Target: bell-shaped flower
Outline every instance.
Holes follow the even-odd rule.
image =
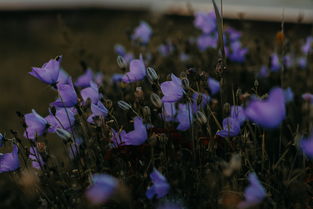
[[[69,83],[63,84],[62,83],[57,85],[57,89],[58,91],[59,97],[56,101],[52,103],[53,106],[58,107],[71,107],[75,106],[78,102],[78,98],[71,79],[69,79]]]
[[[12,152],[3,154],[1,152],[0,155],[0,173],[9,172],[17,170],[20,166],[18,155],[18,149],[17,145],[13,145],[13,149]]]
[[[289,87],[286,89],[284,89],[284,95],[286,104],[287,103],[292,102],[294,99],[294,94],[291,88]]]
[[[32,167],[37,169],[41,169],[44,165],[44,162],[42,157],[38,151],[37,148],[32,146],[33,147],[30,147],[29,159],[30,159],[32,163]]]
[[[255,173],[250,173],[248,179],[249,177],[249,186],[247,187],[246,188],[244,192],[245,201],[240,202],[238,206],[238,208],[243,209],[252,207],[262,202],[263,200],[266,196],[266,192],[264,188],[259,181]]]
[[[179,106],[178,113],[176,119],[179,124],[176,128],[176,129],[181,131],[185,131],[189,129],[193,121],[192,105],[188,103],[186,104],[179,104]]]
[[[120,133],[118,133],[113,130],[113,136],[112,138],[113,144],[120,146],[127,145],[132,145],[137,146],[142,144],[146,141],[148,137],[148,133],[147,132],[146,127],[143,123],[142,119],[139,117],[135,117],[134,120],[134,130],[127,133],[124,131],[123,131]]]
[[[83,88],[87,87],[91,84],[90,83],[93,79],[94,74],[93,73],[91,69],[87,69],[85,72],[85,73],[78,77],[75,83],[75,86]]]
[[[301,69],[305,69],[307,67],[308,63],[307,57],[299,57],[298,59],[297,57],[297,61],[296,59],[297,64]]]
[[[198,94],[200,93],[194,93],[192,96],[192,109],[194,113],[198,111],[202,108],[203,108],[207,105],[211,98],[207,95],[202,93]]]
[[[146,71],[144,63],[142,57],[139,58],[141,59],[135,59],[131,61],[130,62],[129,69],[130,71],[125,74],[122,78],[122,81],[128,83],[129,83],[141,80],[146,76]]]
[[[242,35],[241,32],[231,27],[229,27],[225,29],[225,31],[228,37],[231,42],[236,41],[239,39],[240,39],[241,35]]]
[[[45,118],[48,123],[49,123],[49,127],[48,131],[52,133],[56,132],[57,128],[62,129],[69,130],[74,126],[75,122],[75,116],[76,112],[75,112],[70,108],[61,108],[56,111],[55,115],[51,114],[52,113]]]
[[[261,78],[265,78],[269,76],[269,71],[266,65],[262,65],[259,72],[258,72],[257,76]]]
[[[57,84],[65,84],[69,83],[71,78],[68,74],[67,72],[62,69],[60,69],[57,81]]]
[[[60,68],[60,64],[62,60],[62,56],[60,56],[55,59],[52,59],[48,62],[44,64],[41,68],[35,67],[33,67],[31,72],[29,72],[29,74],[43,82],[47,84],[54,85],[56,84],[58,79]]]
[[[245,57],[248,52],[248,49],[241,46],[241,42],[239,41],[235,41],[230,44],[230,52],[227,57],[232,61],[234,62],[243,63],[245,61]]]
[[[313,130],[310,136],[306,138],[302,138],[300,141],[300,147],[305,155],[310,158],[313,159]]]
[[[90,87],[85,88],[80,91],[81,96],[85,103],[89,97],[90,99],[93,104],[97,104],[100,98],[101,98],[101,94],[99,93],[99,89],[96,83],[95,83],[91,81],[90,83]]]
[[[246,119],[246,116],[244,110],[242,106],[231,106],[231,110],[230,117],[238,121],[241,126],[245,121]]]
[[[104,78],[104,74],[101,72],[97,72],[94,77],[94,81],[98,86],[102,86],[103,84]]]
[[[272,72],[276,72],[280,70],[281,69],[281,65],[278,55],[275,53],[274,52],[271,56],[271,66],[270,64],[271,68],[270,66]]]
[[[309,53],[309,52],[313,50],[313,36],[309,36],[309,38],[308,36],[304,45],[303,45],[301,49],[302,51],[305,55]]]
[[[222,137],[232,137],[236,136],[240,134],[240,124],[239,120],[236,119],[231,117],[228,117],[223,120],[223,130],[218,131],[216,134]]]
[[[168,184],[167,180],[158,170],[154,168],[150,175],[150,178],[153,184],[152,186],[148,188],[146,192],[146,196],[148,199],[152,199],[155,196],[159,199],[167,195],[170,189],[170,185]]]
[[[174,121],[175,121],[176,110],[175,103],[164,102],[163,104],[162,113],[161,112],[160,116],[163,120],[167,122]]]
[[[89,186],[86,191],[85,194],[86,197],[92,204],[97,205],[105,203],[116,191],[118,187],[119,182],[116,178],[107,174],[94,174],[92,177],[92,185]]]
[[[208,13],[204,12],[197,12],[195,15],[194,26],[200,30],[205,34],[208,34],[214,31],[216,31],[217,28],[216,21],[215,13],[213,12]]]
[[[184,94],[184,90],[183,88],[181,79],[177,77],[173,74],[171,74],[171,77],[172,81],[166,81],[162,83],[161,84],[161,90],[164,96],[162,97],[162,101],[165,102],[175,102],[182,98]]]
[[[217,94],[220,90],[220,85],[219,81],[216,80],[210,77],[209,77],[207,81],[208,85],[209,88],[212,95],[213,95]]]
[[[302,93],[302,98],[306,101],[311,102],[309,103],[313,104],[313,94],[309,93],[304,93],[303,95]]]
[[[215,48],[217,47],[218,37],[215,35],[211,36],[213,35],[202,35],[197,38],[197,45],[198,49],[202,52],[209,48]]]
[[[101,117],[105,118],[108,114],[109,111],[108,110],[99,100],[97,104],[91,104],[91,108],[92,114],[88,117],[87,122],[92,123],[93,123],[93,118],[97,116],[97,117]]]
[[[145,21],[141,21],[139,26],[136,27],[131,37],[132,40],[140,41],[138,42],[142,44],[147,44],[150,40],[152,34],[152,30],[150,26]]]
[[[251,101],[245,110],[245,113],[248,118],[257,124],[265,128],[275,128],[279,126],[284,119],[286,114],[285,103],[285,99],[283,90],[280,88],[273,88],[270,92],[268,97],[267,99],[262,101],[258,100]]]
[[[46,132],[48,125],[47,121],[42,117],[34,110],[32,110],[32,113],[25,114],[24,118],[27,127],[24,133],[24,137],[28,138],[29,139],[34,139],[38,136],[40,136],[44,134]]]

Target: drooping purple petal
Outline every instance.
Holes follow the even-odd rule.
[[[52,59],[48,62],[44,64],[41,68],[35,67],[33,67],[31,72],[28,73],[33,76],[43,82],[51,85],[55,85],[57,82],[59,74],[60,68],[60,64],[62,60],[62,56],[60,56],[56,59]]]
[[[78,98],[71,79],[69,79],[69,83],[63,84],[62,83],[57,85],[57,89],[58,91],[59,97],[56,101],[52,103],[53,106],[60,107],[71,107],[75,106],[78,102]]]
[[[171,77],[172,81],[168,81],[161,83],[161,90],[164,96],[162,97],[162,101],[165,102],[175,102],[182,98],[184,94],[184,91],[182,85],[181,79],[177,78],[174,74],[171,74]]]
[[[115,193],[118,186],[118,180],[114,177],[107,174],[94,174],[92,177],[92,184],[87,190],[85,193],[86,197],[92,204],[97,205],[105,203],[111,196]]]
[[[37,169],[41,169],[44,165],[44,162],[42,157],[38,151],[37,148],[32,146],[31,148],[30,146],[30,150],[29,159],[30,159],[32,163],[32,167]]]
[[[222,137],[232,137],[236,136],[240,134],[240,124],[239,120],[236,119],[231,117],[228,117],[223,120],[223,130],[217,132],[216,135],[218,135]]]
[[[47,121],[42,117],[34,110],[32,110],[32,113],[29,113],[24,116],[26,125],[27,125],[26,131],[24,133],[24,137],[28,138],[29,139],[34,139],[38,136],[40,136],[44,134],[46,132],[47,128]]]
[[[220,83],[216,80],[210,77],[209,77],[207,81],[209,89],[210,89],[212,95],[213,95],[217,94],[220,90]]]
[[[130,71],[124,75],[122,79],[124,82],[129,83],[141,80],[145,77],[146,73],[146,69],[143,61],[141,57],[140,59],[135,59],[131,61],[130,62],[129,69]]]
[[[265,128],[275,128],[279,126],[280,124],[284,119],[286,114],[284,93],[282,89],[280,88],[273,88],[270,92],[268,97],[267,99],[262,101],[258,100],[251,101],[245,110],[245,113],[248,118],[257,124]]]
[[[75,114],[76,114],[72,109],[68,108],[61,108],[57,110],[55,116],[51,114],[49,115],[45,118],[46,120],[49,124],[50,125],[48,131],[52,133],[54,133],[58,128],[66,130],[70,130],[73,125],[74,127],[75,121]]]
[[[250,173],[248,179],[249,177],[249,181],[250,185],[246,188],[244,192],[245,199],[246,200],[239,203],[238,208],[242,209],[249,208],[258,204],[261,203],[266,196],[266,192],[264,188],[259,181],[255,173]]]
[[[176,119],[179,124],[176,128],[176,129],[181,131],[185,131],[189,129],[193,121],[192,105],[190,104],[179,104],[178,114],[177,115]]]
[[[66,72],[62,69],[60,69],[57,81],[57,84],[68,84],[70,81],[70,76],[66,73],[68,72]]]
[[[99,100],[97,104],[91,104],[91,108],[92,114],[89,116],[87,120],[89,123],[93,123],[93,118],[96,117],[96,116],[105,118],[108,114],[109,111],[108,110]]]
[[[78,77],[75,83],[75,86],[83,88],[87,87],[91,84],[90,83],[93,79],[94,74],[93,73],[91,69],[87,69],[84,74]]]
[[[17,170],[20,166],[18,155],[18,149],[17,145],[13,145],[13,149],[12,152],[3,154],[1,152],[0,155],[0,173],[9,172]]]
[[[134,130],[130,132],[129,132],[123,137],[124,145],[135,145],[135,146],[143,144],[147,139],[148,135],[147,132],[146,127],[143,123],[142,119],[139,117],[135,117],[134,120]]]
[[[168,194],[170,187],[166,179],[158,170],[154,168],[150,175],[150,178],[153,183],[153,185],[147,189],[146,193],[146,197],[149,199],[151,199],[155,196],[159,199],[163,197]]]
[[[310,158],[313,159],[313,130],[312,133],[306,138],[302,138],[300,141],[300,147],[305,155]]]

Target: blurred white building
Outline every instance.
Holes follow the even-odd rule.
[[[66,9],[89,8],[103,8],[126,9],[146,9],[159,12],[170,13],[174,13],[184,15],[189,15],[191,10],[193,11],[197,11],[201,10],[206,11],[212,10],[212,4],[211,0],[0,0],[0,10],[7,10],[52,9]],[[225,17],[232,18],[238,18],[271,21],[280,21],[284,18],[285,22],[292,22],[313,23],[313,0],[223,0],[223,13]],[[220,0],[216,0],[216,3],[220,5]]]

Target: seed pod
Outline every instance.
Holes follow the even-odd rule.
[[[127,111],[133,107],[128,103],[122,100],[119,100],[118,102],[118,106],[125,111]]]
[[[184,88],[184,89],[188,89],[189,87],[189,82],[188,78],[184,77],[186,78],[182,78],[182,84]]]
[[[195,115],[196,119],[199,123],[203,125],[207,123],[207,118],[203,112],[199,111],[197,111]]]
[[[150,83],[154,83],[152,82],[155,81],[159,79],[159,78],[156,72],[152,67],[148,67],[146,71],[148,79],[149,79]]]
[[[144,117],[149,118],[151,115],[151,111],[149,107],[150,106],[144,106],[143,109],[143,113]]]
[[[157,94],[153,93],[150,95],[150,99],[152,103],[155,107],[160,108],[162,107],[162,102],[160,98]]]
[[[65,140],[67,140],[71,138],[72,136],[69,132],[63,129],[59,128],[57,128],[56,133],[59,137]]]
[[[126,68],[127,67],[127,63],[125,59],[121,56],[118,56],[117,59],[117,63],[120,68]]]

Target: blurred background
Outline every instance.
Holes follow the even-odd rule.
[[[15,112],[20,111],[24,113],[29,113],[33,107],[43,116],[48,113],[47,107],[55,98],[53,91],[39,81],[27,74],[33,66],[39,66],[58,55],[64,55],[63,68],[75,78],[83,72],[79,61],[84,60],[95,71],[101,71],[107,76],[119,71],[116,65],[116,56],[113,50],[115,44],[119,43],[129,47],[128,35],[140,20],[146,20],[152,27],[155,34],[165,33],[165,35],[190,34],[194,33],[192,12],[201,10],[212,11],[212,2],[207,0],[77,0],[0,0],[0,118],[0,132],[6,132],[20,127]],[[230,24],[237,28],[242,30],[251,37],[260,36],[271,40],[280,29],[282,20],[286,21],[286,30],[294,30],[301,39],[311,33],[313,18],[313,0],[223,0],[223,12],[226,24]],[[272,41],[268,41],[269,46]]]

